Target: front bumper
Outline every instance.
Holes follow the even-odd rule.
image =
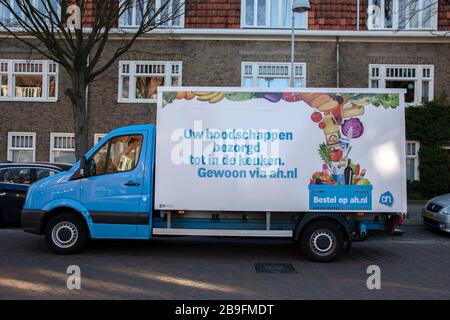
[[[22,210],[21,213],[21,221],[22,227],[25,232],[36,234],[42,234],[43,232],[43,228],[42,228],[45,216],[47,212],[48,211],[38,210]]]
[[[442,221],[428,217],[424,216],[423,217],[424,224],[433,228],[438,229],[445,232],[449,232],[450,234],[450,223],[446,221]]]

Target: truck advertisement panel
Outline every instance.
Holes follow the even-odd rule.
[[[155,209],[166,210],[249,211],[305,212],[309,211],[380,212],[406,212],[406,181],[404,91],[388,89],[323,89],[313,88],[280,90],[248,88],[160,87],[158,91],[156,162],[155,181]]]

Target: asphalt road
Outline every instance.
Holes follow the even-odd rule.
[[[60,256],[52,254],[47,248],[42,237],[24,233],[19,229],[9,228],[0,230],[0,298],[5,299],[450,299],[450,235],[432,231],[423,226],[416,213],[402,228],[405,232],[404,237],[374,237],[364,242],[355,243],[352,253],[346,253],[339,261],[329,264],[320,264],[307,261],[290,241],[280,240],[250,239],[200,238],[189,237],[140,241],[93,241],[87,251],[75,256]],[[274,274],[256,273],[254,263],[291,263],[297,273]],[[68,290],[66,283],[68,276],[65,271],[69,265],[78,265],[81,271],[81,290]],[[381,271],[381,290],[369,290],[366,285],[369,265],[378,265]]]

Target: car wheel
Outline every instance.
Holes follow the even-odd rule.
[[[45,231],[45,237],[48,245],[55,253],[62,254],[73,254],[81,251],[86,245],[88,237],[87,228],[81,219],[72,214],[59,214],[51,219],[46,226]]]
[[[302,233],[300,242],[302,253],[309,259],[316,262],[331,262],[336,260],[340,255],[344,246],[344,239],[340,227],[337,223],[326,221],[318,221],[306,226],[306,227]]]

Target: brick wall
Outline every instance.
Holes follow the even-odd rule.
[[[314,30],[356,30],[357,18],[357,0],[311,0],[311,10],[309,13],[309,29]],[[361,0],[360,11],[360,25],[365,27],[365,13],[367,5],[367,0]]]
[[[438,29],[441,31],[450,31],[450,0],[439,0],[439,12]]]
[[[231,29],[240,28],[240,16],[241,0],[186,0],[185,17],[185,28],[229,28]]]

